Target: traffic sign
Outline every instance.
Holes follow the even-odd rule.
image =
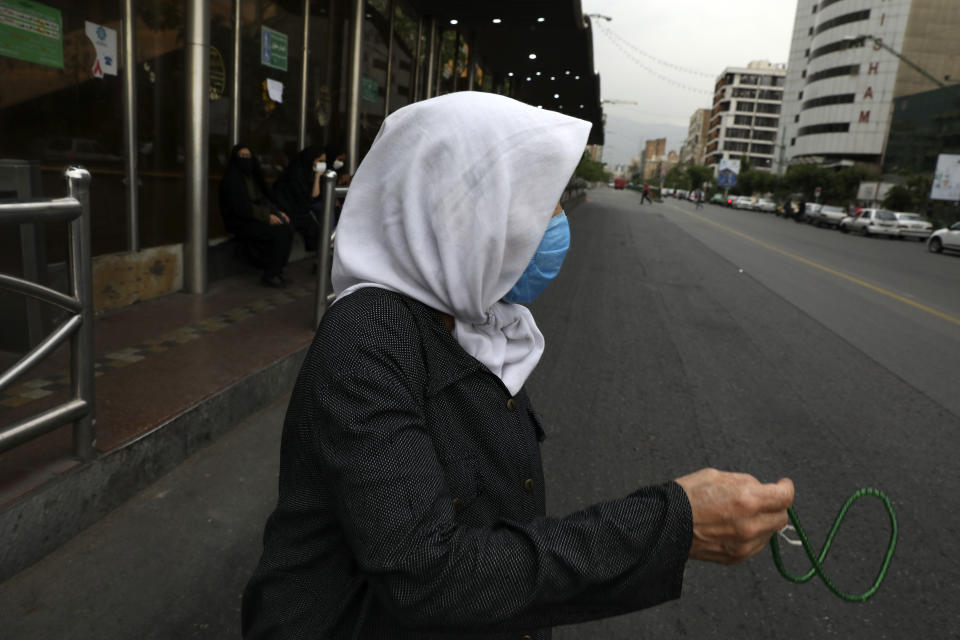
[[[725,188],[731,188],[736,186],[737,178],[737,174],[729,169],[723,169],[718,174],[718,186]]]

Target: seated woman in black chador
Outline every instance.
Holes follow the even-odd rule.
[[[308,252],[316,252],[319,232],[318,219],[322,216],[321,179],[329,165],[324,151],[318,147],[310,146],[300,151],[277,180],[274,186],[274,194],[280,206],[289,216],[293,228],[303,236],[305,247]]]
[[[293,232],[289,217],[279,207],[263,177],[258,164],[247,145],[239,144],[232,149],[230,161],[220,185],[220,207],[226,229],[242,243],[251,262],[258,268],[263,270],[262,285],[274,287],[284,287],[287,281],[283,273],[290,254]]]

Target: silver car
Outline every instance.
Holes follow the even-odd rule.
[[[821,205],[810,217],[810,222],[817,226],[823,226],[838,227],[845,217],[847,217],[847,211],[841,207],[830,205]]]
[[[913,213],[895,212],[899,231],[899,238],[915,238],[921,242],[925,241],[931,234],[933,230],[933,224],[920,215]]]
[[[879,235],[890,237],[896,237],[900,234],[897,225],[897,219],[893,212],[881,209],[863,209],[854,216],[848,216],[842,219],[839,226],[840,230],[845,233],[851,231],[860,231],[864,236]]]

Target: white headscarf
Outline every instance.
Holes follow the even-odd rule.
[[[462,347],[501,379],[511,394],[517,394],[544,351],[544,339],[527,307],[500,301],[519,279],[536,251],[561,195],[581,157],[591,126],[588,122],[489,93],[460,92],[412,104],[388,116],[352,181],[337,229],[332,279],[338,300],[362,287],[375,286],[401,293],[455,318],[454,336]]]

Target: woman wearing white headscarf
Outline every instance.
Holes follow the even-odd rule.
[[[570,239],[566,219],[557,203],[583,151],[590,124],[491,94],[463,92],[407,106],[388,117],[354,178],[339,224],[333,270],[337,301],[325,315],[297,381],[284,426],[279,501],[266,526],[262,559],[243,596],[243,630],[246,638],[549,638],[551,626],[625,613],[678,597],[688,556],[730,563],[756,553],[786,520],[785,508],[793,497],[789,481],[763,486],[751,477],[706,470],[559,518],[547,518],[539,446],[545,434],[522,386],[544,351],[544,340],[529,310],[517,302],[529,302],[558,271]]]

